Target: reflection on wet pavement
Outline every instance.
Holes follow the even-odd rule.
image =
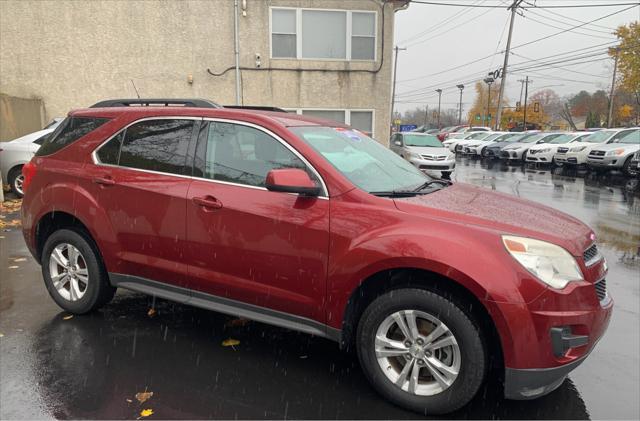
[[[362,374],[355,355],[340,352],[334,342],[253,322],[229,327],[230,318],[219,314],[158,300],[154,317],[147,315],[153,299],[139,294],[119,292],[114,301],[98,313],[66,320],[48,296],[41,281],[40,270],[26,250],[20,232],[13,230],[0,239],[0,348],[0,418],[136,418],[144,407],[154,409],[153,418],[210,418],[405,419],[419,416],[389,404],[373,391]],[[461,159],[453,180],[464,181],[538,201],[566,212],[590,224],[597,233],[610,266],[608,284],[617,306],[608,332],[587,361],[555,392],[535,401],[504,401],[499,380],[490,382],[469,405],[450,418],[571,419],[606,418],[638,419],[640,342],[638,331],[640,299],[639,286],[640,198],[624,191],[624,181],[611,176],[592,179],[586,175]],[[140,406],[133,395],[145,390],[154,392],[153,397]],[[9,263],[17,257],[27,257],[18,269],[8,269]],[[222,340],[234,338],[241,342],[233,347],[222,347]]]

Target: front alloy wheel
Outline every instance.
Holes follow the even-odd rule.
[[[421,311],[413,310],[394,312],[384,320],[377,330],[375,352],[381,369],[388,379],[403,390],[416,395],[431,396],[442,392],[451,386],[458,376],[460,369],[461,359],[459,346],[455,337],[448,327],[436,317]]]
[[[454,411],[467,404],[477,392],[484,380],[487,364],[487,352],[483,334],[470,312],[471,304],[454,296],[418,288],[402,288],[389,291],[372,301],[363,312],[358,325],[356,336],[356,345],[362,369],[374,388],[384,397],[402,407],[424,414],[442,414]]]

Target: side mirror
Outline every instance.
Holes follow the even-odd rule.
[[[268,172],[265,183],[267,190],[272,191],[291,193],[295,193],[304,196],[318,196],[321,191],[321,187],[317,186],[305,171],[300,169],[290,168],[288,169],[275,169]]]
[[[539,144],[546,143],[543,141],[545,140],[540,140],[535,143]]]
[[[394,141],[394,144],[398,146],[402,146],[402,142],[400,141]]]

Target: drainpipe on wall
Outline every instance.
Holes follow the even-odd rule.
[[[234,46],[235,62],[236,91],[236,105],[240,105],[241,99],[241,82],[240,77],[239,54],[239,29],[238,22],[239,4],[239,0],[234,0],[234,40],[235,48]]]

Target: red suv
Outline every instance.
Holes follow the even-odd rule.
[[[445,413],[462,407],[477,393],[492,365],[500,368],[506,398],[531,399],[553,391],[592,350],[608,326],[613,304],[606,290],[607,265],[596,247],[594,232],[583,223],[554,209],[466,184],[433,179],[363,133],[338,123],[281,112],[226,108],[204,101],[110,101],[72,112],[24,168],[23,228],[27,245],[41,265],[46,288],[60,307],[79,315],[107,304],[119,287],[336,340],[343,349],[356,349],[364,373],[380,394],[403,407],[429,414]]]

